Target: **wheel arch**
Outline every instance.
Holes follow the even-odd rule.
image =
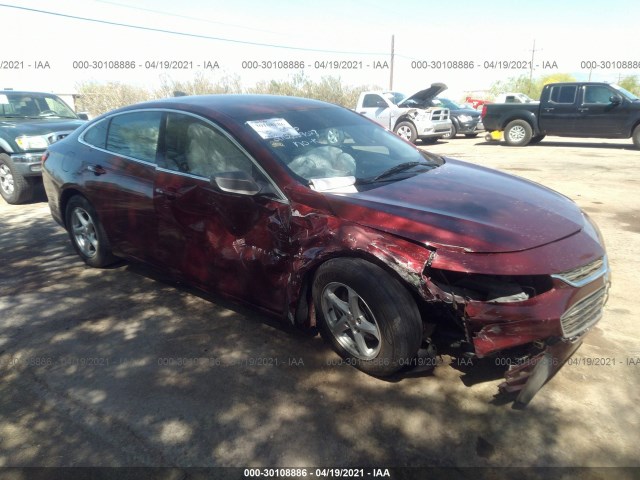
[[[514,114],[507,116],[502,123],[501,128],[503,131],[509,123],[515,120],[519,120],[527,122],[530,126],[534,136],[542,133],[538,127],[535,114],[531,112],[514,112]]]
[[[320,256],[312,263],[306,266],[300,277],[297,290],[294,294],[296,299],[290,311],[297,326],[312,327],[316,326],[315,313],[311,307],[313,302],[311,287],[319,268],[329,261],[339,259],[361,259],[379,267],[402,285],[413,299],[418,307],[426,300],[421,294],[422,281],[421,276],[424,265],[419,269],[411,272],[400,264],[407,265],[400,258],[358,248],[351,250],[332,251]],[[400,274],[400,270],[407,270],[405,275]]]
[[[71,198],[77,195],[82,197],[86,200],[91,204],[90,199],[79,189],[75,187],[68,187],[62,191],[59,200],[59,208],[61,219],[62,217],[63,226],[68,230],[67,220],[66,216],[66,212],[67,206]]]

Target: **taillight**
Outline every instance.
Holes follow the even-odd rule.
[[[49,152],[48,150],[44,152],[41,158],[41,164],[42,166],[49,157]]]
[[[486,114],[487,106],[486,104],[483,104],[481,114],[481,118],[484,118]]]

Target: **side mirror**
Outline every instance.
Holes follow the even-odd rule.
[[[89,121],[88,113],[84,112],[78,112],[77,115],[79,119],[87,121],[88,119]]]
[[[620,104],[622,101],[622,97],[619,95],[615,94],[610,96],[609,100],[611,104],[616,105]]]
[[[236,194],[240,195],[253,196],[260,192],[260,187],[251,176],[242,171],[235,171],[233,172],[225,172],[217,175],[210,180],[211,184],[224,192]]]

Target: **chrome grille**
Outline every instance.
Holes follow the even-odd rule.
[[[560,319],[562,328],[564,338],[570,338],[575,336],[587,329],[596,324],[601,317],[606,296],[607,286],[604,286],[595,292],[579,301],[563,314]]]
[[[438,120],[445,120],[449,119],[449,110],[447,109],[437,109],[432,111],[431,115],[431,119],[435,121]]]
[[[552,275],[552,277],[557,278],[573,286],[581,286],[589,283],[607,272],[607,266],[606,257],[602,257],[580,267],[567,271]]]

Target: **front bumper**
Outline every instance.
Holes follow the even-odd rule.
[[[444,289],[442,282],[438,286],[432,281],[429,286],[435,297],[451,305],[457,317],[462,321],[466,341],[472,349],[472,354],[480,358],[490,356],[511,357],[517,351],[517,362],[511,365],[505,375],[505,382],[499,386],[501,392],[520,392],[516,403],[526,405],[534,395],[562,366],[579,347],[584,337],[601,318],[607,299],[610,282],[609,267],[606,254],[576,268],[571,268],[549,276],[549,284],[544,290],[524,300],[486,301],[464,298],[449,287]]]
[[[44,151],[40,152],[35,152],[15,154],[11,154],[10,158],[14,166],[17,173],[25,177],[34,176],[41,176],[42,167],[41,164],[41,159]]]
[[[449,132],[452,124],[450,119],[445,120],[439,120],[424,122],[420,122],[416,124],[418,138],[426,138],[441,137]]]
[[[484,131],[484,126],[481,121],[472,120],[467,122],[459,122],[458,133],[463,134],[469,134],[478,133]]]

